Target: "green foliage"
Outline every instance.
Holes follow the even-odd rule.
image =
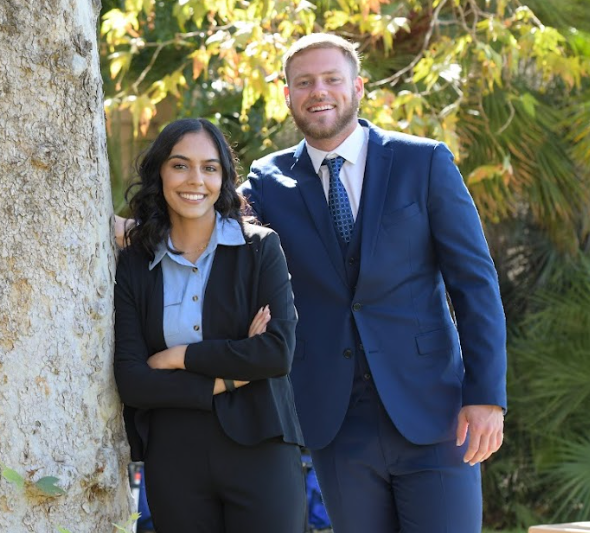
[[[28,491],[45,497],[54,498],[66,495],[66,491],[57,485],[59,478],[52,476],[46,476],[41,478],[34,482],[28,481],[16,471],[0,463],[0,476],[20,490]],[[115,530],[124,533],[132,533],[132,526],[140,518],[140,513],[132,513],[124,525],[113,524]],[[72,533],[69,529],[59,526],[57,528],[58,533]]]
[[[4,466],[0,465],[1,469],[1,474],[4,479],[18,488],[21,489],[24,487],[25,481],[23,477],[14,470]]]
[[[365,60],[366,96],[362,103],[362,114],[383,127],[434,137],[447,143],[455,153],[485,221],[495,224],[524,212],[547,231],[552,241],[570,252],[579,246],[574,234],[579,208],[590,201],[587,176],[576,176],[589,157],[588,110],[584,93],[590,70],[589,38],[581,32],[541,22],[532,9],[515,1],[435,1],[392,2],[388,0],[336,1],[238,0],[165,2],[126,1],[124,7],[107,5],[101,20],[101,54],[107,94],[106,110],[109,123],[116,121],[116,111],[130,111],[135,138],[145,137],[162,101],[173,102],[173,118],[196,114],[208,117],[230,134],[245,168],[256,158],[293,140],[283,98],[281,56],[295,38],[311,31],[333,31],[357,42]],[[114,180],[117,210],[122,209],[121,194],[127,174],[119,169]],[[542,1],[532,3],[543,13],[550,12]]]
[[[531,301],[531,311],[522,322],[513,339],[511,352],[516,361],[515,378],[521,393],[514,399],[516,415],[521,418],[525,446],[533,452],[529,461],[529,468],[537,474],[535,484],[540,497],[535,504],[546,519],[564,521],[586,519],[590,508],[590,421],[588,414],[590,406],[590,323],[590,259],[580,256],[552,276]]]
[[[123,533],[131,533],[132,527],[134,523],[138,520],[141,515],[141,514],[136,512],[131,515],[124,525],[113,524],[114,528],[115,526],[116,531],[119,531]]]
[[[19,489],[33,490],[44,496],[51,497],[56,497],[64,495],[66,493],[62,488],[57,485],[59,479],[53,476],[47,476],[40,478],[36,481],[32,482],[26,479],[16,471],[3,465],[0,462],[0,474],[4,479]]]
[[[53,476],[49,476],[38,479],[34,484],[39,491],[45,495],[53,497],[64,495],[65,491],[57,485],[59,479]]]

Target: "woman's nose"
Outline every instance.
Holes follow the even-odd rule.
[[[189,183],[191,183],[200,184],[204,182],[202,172],[198,169],[194,169],[189,173],[189,177],[188,179]]]

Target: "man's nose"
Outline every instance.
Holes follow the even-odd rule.
[[[318,82],[315,82],[312,88],[312,96],[318,98],[320,98],[326,96],[328,92],[327,89],[326,85],[321,81],[316,81]]]

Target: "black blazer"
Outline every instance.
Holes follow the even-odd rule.
[[[214,410],[226,434],[238,443],[250,446],[272,437],[282,437],[284,441],[301,445],[303,441],[295,410],[291,383],[289,378],[295,343],[295,328],[297,320],[290,280],[283,252],[277,234],[266,228],[244,224],[246,244],[241,246],[218,246],[203,300],[203,341],[189,345],[185,359],[186,370],[154,370],[145,363],[149,356],[166,348],[163,331],[163,277],[160,265],[150,271],[148,267],[150,259],[144,252],[132,246],[122,250],[118,261],[115,291],[115,350],[114,369],[118,390],[124,405],[124,417],[133,460],[142,460],[148,441],[150,410],[160,408],[180,408]],[[248,338],[249,326],[258,309],[269,303],[271,311],[271,319],[264,334]],[[215,377],[252,381],[234,392],[212,395]]]

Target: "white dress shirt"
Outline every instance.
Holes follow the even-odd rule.
[[[359,209],[366,163],[368,144],[368,128],[363,128],[359,123],[355,130],[334,150],[327,152],[317,149],[306,143],[307,150],[315,170],[321,180],[327,202],[329,187],[329,171],[327,165],[322,165],[323,159],[341,156],[346,160],[340,172],[340,178],[348,194],[353,216],[355,220]]]

